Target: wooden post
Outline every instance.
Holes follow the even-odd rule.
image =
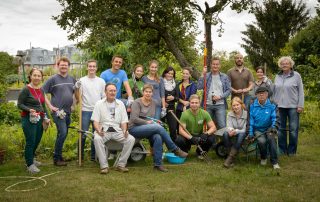
[[[82,91],[80,86],[79,91],[79,127],[81,131],[82,129]],[[79,132],[79,136],[78,149],[79,150],[78,154],[78,158],[79,166],[82,166],[82,157],[81,159],[82,153],[82,134],[83,133]]]

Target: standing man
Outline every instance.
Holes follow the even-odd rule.
[[[261,157],[261,165],[265,166],[267,163],[267,153],[269,148],[270,158],[271,163],[274,169],[280,169],[278,162],[277,149],[277,145],[275,137],[277,135],[277,131],[279,126],[279,118],[278,113],[277,106],[268,99],[268,87],[259,87],[256,91],[256,97],[257,97],[254,101],[250,106],[250,116],[249,139],[253,139],[254,137],[257,139]]]
[[[202,75],[206,74],[206,100],[207,108],[206,108],[217,127],[219,129],[226,127],[226,117],[227,101],[226,103],[227,98],[230,94],[230,82],[228,76],[220,71],[220,59],[217,57],[213,57],[211,65],[211,72],[207,73],[206,68]],[[204,89],[204,76],[200,76],[198,83],[198,89]]]
[[[126,106],[131,106],[134,100],[131,89],[129,84],[127,75],[125,71],[120,69],[123,63],[123,59],[122,56],[116,55],[112,57],[112,63],[111,61],[112,66],[111,68],[106,70],[102,72],[100,76],[106,83],[110,82],[115,84],[117,89],[117,92],[116,99],[120,99],[123,101]],[[128,100],[126,101],[121,99],[121,90],[122,88],[122,84],[124,85],[126,92],[128,95]]]
[[[59,166],[66,166],[67,164],[64,160],[62,156],[62,151],[64,142],[67,136],[68,131],[68,127],[71,121],[70,116],[71,112],[71,108],[73,101],[74,85],[76,81],[73,77],[69,76],[68,74],[70,63],[69,59],[65,57],[61,57],[57,62],[58,68],[58,73],[49,78],[45,83],[43,87],[44,92],[51,95],[51,102],[46,97],[46,103],[52,113],[52,116],[57,129],[57,136],[55,144],[54,155],[54,165]]]
[[[128,118],[124,104],[120,100],[116,99],[117,89],[115,83],[107,83],[105,87],[106,98],[101,100],[97,102],[94,108],[91,119],[93,122],[95,131],[94,136],[94,143],[96,151],[97,156],[100,164],[100,174],[106,174],[109,172],[109,168],[107,158],[108,148],[105,148],[105,142],[112,140],[123,144],[123,148],[119,158],[119,160],[115,170],[122,172],[126,172],[130,171],[126,168],[127,160],[130,154],[135,141],[135,138],[129,134],[127,128]]]
[[[101,78],[96,76],[97,66],[97,60],[89,60],[87,63],[87,69],[88,73],[87,76],[82,77],[79,81],[77,81],[75,86],[77,90],[76,89],[76,94],[78,94],[80,88],[82,93],[80,99],[82,99],[82,104],[81,108],[82,112],[81,130],[88,131],[90,126],[92,113],[96,102],[100,100],[105,97],[105,81]],[[84,156],[84,151],[86,138],[85,134],[82,134],[82,146],[81,148],[82,160]],[[91,160],[94,161],[95,159],[95,149],[93,141],[91,143]],[[94,130],[93,124],[92,129]]]
[[[181,123],[185,127],[179,126],[179,134],[176,139],[177,146],[181,148],[184,152],[188,152],[192,145],[200,145],[203,150],[207,152],[209,151],[215,141],[213,133],[217,130],[216,129],[215,125],[210,116],[208,112],[200,108],[200,97],[195,94],[191,95],[189,100],[190,108],[183,112],[180,119]],[[204,121],[207,125],[208,130],[205,132],[203,132],[203,125]],[[197,147],[196,151],[199,159],[202,159],[201,153]],[[192,136],[188,135],[188,133],[182,128],[186,128]]]
[[[250,102],[251,97],[250,99],[249,91],[253,88],[254,84],[254,79],[252,74],[249,70],[248,68],[244,67],[244,64],[243,55],[239,53],[235,55],[235,67],[230,69],[227,73],[228,76],[231,82],[231,88],[232,92],[231,95],[232,95],[231,99],[236,96],[240,98],[245,104],[247,109],[248,109]]]

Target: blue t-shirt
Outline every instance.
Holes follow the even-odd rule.
[[[103,72],[102,72],[100,76],[106,83],[110,82],[115,84],[117,89],[117,93],[116,97],[117,99],[121,99],[121,95],[122,83],[126,81],[128,81],[127,75],[125,71],[124,70],[120,70],[116,73],[114,73],[110,70],[112,69],[108,69]]]

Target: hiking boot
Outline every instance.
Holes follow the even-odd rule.
[[[34,157],[33,162],[33,164],[37,167],[42,165],[43,164],[39,161],[37,161]]]
[[[267,159],[261,159],[260,165],[261,164],[263,166],[267,165]]]
[[[66,162],[62,160],[57,160],[59,161],[54,161],[54,165],[57,166],[67,166],[67,163]]]
[[[106,168],[104,168],[100,170],[100,174],[106,174],[110,171],[109,170],[107,166]]]
[[[280,167],[278,163],[277,163],[273,165],[273,169],[276,170],[276,169],[280,169]]]
[[[165,167],[161,165],[162,166],[154,166],[154,169],[159,171],[162,172],[168,172],[168,171]]]
[[[174,149],[174,154],[177,156],[184,158],[186,158],[188,155],[189,154],[183,151],[179,148],[178,147],[175,151]]]
[[[40,172],[40,169],[38,168],[33,164],[28,167],[27,166],[27,170],[32,174],[35,174]]]
[[[223,167],[229,168],[233,166],[234,157],[237,155],[238,151],[234,148],[232,147],[228,156],[223,165],[225,166]]]
[[[129,172],[129,169],[125,167],[119,166],[118,165],[115,169],[115,170],[123,173],[128,172]]]

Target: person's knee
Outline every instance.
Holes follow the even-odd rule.
[[[102,143],[103,145],[103,140],[101,136],[99,135],[95,135],[93,141],[94,145],[97,145]]]

